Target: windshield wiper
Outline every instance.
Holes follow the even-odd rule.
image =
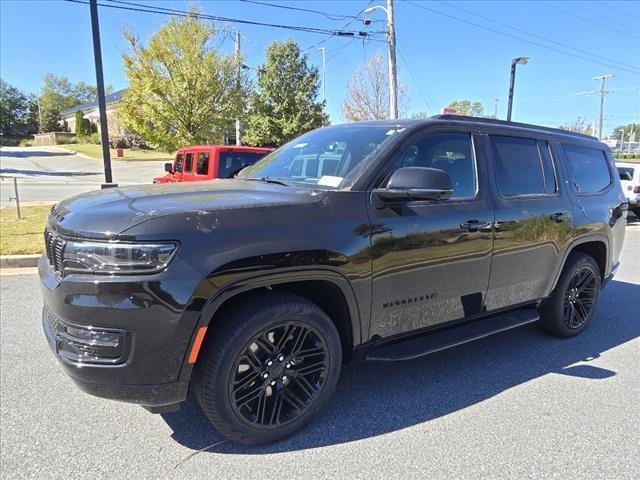
[[[275,184],[285,186],[289,186],[288,184],[280,180],[268,177],[244,177],[243,180],[248,181],[261,181],[267,183]]]

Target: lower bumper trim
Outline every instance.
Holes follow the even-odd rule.
[[[188,383],[174,382],[165,384],[149,385],[121,385],[103,384],[84,381],[71,377],[75,384],[84,392],[97,397],[137,404],[146,407],[163,407],[174,406],[183,402],[186,400],[188,391]]]

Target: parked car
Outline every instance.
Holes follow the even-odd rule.
[[[632,210],[636,217],[640,218],[640,163],[632,163],[616,162],[617,171],[619,175],[623,190],[628,200],[630,209]]]
[[[179,148],[173,163],[165,163],[165,176],[154,178],[153,183],[168,183],[202,181],[217,178],[232,178],[243,168],[253,164],[274,149],[266,148],[222,145],[224,146],[200,145]]]
[[[617,270],[625,232],[627,204],[609,149],[593,137],[525,124],[447,115],[424,120],[376,121],[321,128],[297,138],[246,169],[234,179],[188,184],[133,186],[88,193],[65,200],[52,208],[45,231],[46,253],[38,263],[44,301],[44,331],[62,367],[82,390],[97,396],[141,404],[154,413],[177,409],[186,398],[192,383],[201,408],[219,432],[238,443],[261,444],[282,439],[303,427],[329,402],[344,362],[410,360],[495,333],[534,322],[551,335],[568,339],[584,331],[594,317],[600,292]]]

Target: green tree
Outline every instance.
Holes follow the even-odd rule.
[[[33,115],[34,109],[35,99],[32,95],[28,94],[0,79],[0,131],[3,136],[10,137],[22,137],[34,133],[37,129],[36,117]],[[37,103],[34,110],[37,112]]]
[[[59,131],[62,127],[60,124],[60,113],[78,105],[92,101],[97,95],[97,88],[82,82],[73,85],[66,76],[57,76],[52,73],[47,73],[43,79],[44,83],[40,100],[42,123],[40,127],[41,132]],[[107,87],[107,92],[111,91],[111,87]]]
[[[619,140],[622,132],[624,132],[624,142],[631,141],[632,135],[632,131],[635,142],[640,138],[640,124],[636,123],[628,123],[630,124],[615,127],[610,137],[611,139],[615,139]]]
[[[150,40],[147,46],[143,46],[133,32],[126,32],[125,37],[130,46],[131,52],[123,55],[123,62],[130,87],[125,94],[121,110],[125,128],[140,135],[154,145],[167,149],[175,149],[183,145],[220,142],[224,132],[242,112],[248,84],[246,77],[242,75],[238,78],[242,59],[236,56],[222,54],[217,47],[220,39],[212,23],[206,23],[198,18],[196,10],[192,10],[192,15],[184,18],[169,20]]]
[[[457,115],[477,117],[483,117],[484,107],[481,102],[475,101],[474,102],[467,100],[462,100],[460,101],[453,101],[449,104],[447,108],[455,108]]]
[[[305,132],[328,124],[328,118],[324,111],[324,102],[318,102],[319,82],[318,68],[307,65],[307,55],[302,53],[300,48],[292,39],[282,42],[273,42],[266,50],[266,62],[257,70],[257,91],[251,96],[250,111],[243,139],[249,145],[278,146]]]

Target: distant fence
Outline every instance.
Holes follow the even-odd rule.
[[[39,134],[34,135],[34,146],[53,146],[59,144],[59,139],[70,139],[75,137],[75,133],[63,132],[53,132],[49,133]]]

